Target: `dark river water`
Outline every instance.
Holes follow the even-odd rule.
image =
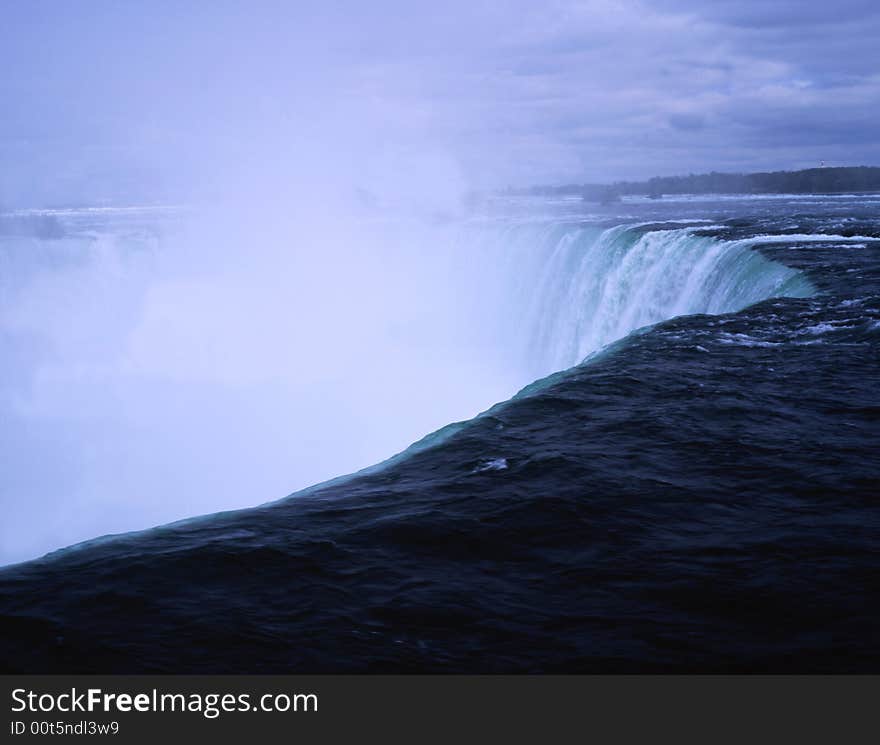
[[[384,463],[260,507],[210,515],[141,532],[103,538],[0,570],[0,669],[18,672],[658,672],[878,672],[880,663],[880,196],[634,201],[601,208],[574,201],[501,203],[486,221],[510,221],[492,246],[541,247],[521,328],[538,376],[554,372],[474,419],[448,426]]]

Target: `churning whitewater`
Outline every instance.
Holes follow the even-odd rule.
[[[591,353],[641,327],[680,315],[729,313],[775,296],[806,297],[813,289],[802,273],[771,261],[751,249],[750,241],[721,241],[708,234],[712,226],[655,229],[653,225],[620,225],[605,229],[587,225],[551,223],[547,225],[517,225],[477,232],[473,251],[497,250],[497,262],[508,290],[506,311],[526,331],[524,354],[536,377],[577,365]]]
[[[500,198],[463,220],[382,229],[402,240],[347,242],[350,265],[311,263],[309,281],[290,288],[297,274],[274,253],[277,285],[218,252],[213,266],[197,254],[184,272],[167,273],[159,237],[178,229],[150,215],[53,216],[52,230],[31,215],[5,216],[2,249],[10,301],[3,309],[3,351],[18,373],[4,379],[2,407],[23,437],[14,444],[21,459],[67,457],[107,512],[114,488],[139,490],[101,462],[122,451],[100,448],[83,412],[69,405],[54,448],[45,411],[63,392],[85,395],[114,439],[127,446],[125,471],[145,479],[144,499],[173,498],[211,481],[175,481],[174,456],[185,442],[191,466],[209,470],[246,506],[273,498],[259,470],[298,465],[294,449],[273,449],[279,443],[319,441],[324,430],[340,451],[322,465],[375,465],[263,505],[91,541],[0,571],[0,662],[4,669],[31,672],[427,672],[866,671],[876,669],[878,597],[865,591],[880,570],[874,448],[880,433],[880,228],[873,196],[626,202],[605,207],[567,200]],[[249,340],[249,352],[285,374],[265,379],[232,359],[220,380],[190,347],[157,345],[161,302],[196,295],[187,331],[200,331],[205,355],[214,339]],[[115,325],[98,341],[76,333],[77,345],[61,344],[79,325],[39,316],[48,276],[53,289],[84,285],[93,293],[121,286]],[[292,338],[282,309],[300,301],[315,309],[314,366],[305,372],[275,351],[280,340]],[[226,271],[240,285],[250,279],[266,293],[262,307],[248,293],[218,327],[212,319],[228,302]],[[430,236],[436,251],[424,275],[409,274],[405,247]],[[361,303],[361,318],[336,317],[320,295],[330,287]],[[171,438],[167,454],[139,463],[137,446],[155,434]],[[18,475],[7,488],[29,494],[63,485]],[[377,263],[406,279],[376,298]],[[342,457],[361,440],[375,441],[379,457]],[[263,406],[265,431],[249,427],[241,412]],[[157,425],[171,407],[185,431],[176,435]],[[402,417],[397,432],[379,437],[383,415]],[[144,397],[162,405],[141,411],[131,403]],[[77,354],[84,342],[100,366]],[[80,364],[65,376],[58,360]],[[313,405],[292,394],[295,381]],[[91,451],[76,449],[86,431]]]

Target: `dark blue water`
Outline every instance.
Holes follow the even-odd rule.
[[[773,297],[731,314],[680,316],[637,331],[578,366],[551,376],[469,422],[454,426],[381,466],[265,506],[97,541],[0,571],[0,669],[21,672],[722,672],[877,672],[880,668],[880,457],[880,216],[876,199],[801,199],[627,204],[610,207],[602,225],[646,223],[639,231],[676,229],[660,220],[711,219],[704,235],[719,241],[758,238],[750,250],[805,274],[816,291],[810,297]],[[572,219],[586,206],[559,203],[560,220]]]

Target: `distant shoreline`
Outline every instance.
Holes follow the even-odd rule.
[[[611,184],[570,184],[550,186],[545,185],[522,188],[508,188],[500,193],[509,195],[558,196],[579,196],[586,201],[605,202],[619,201],[623,196],[643,196],[659,199],[664,196],[705,195],[819,195],[850,194],[854,195],[880,193],[880,167],[857,166],[853,167],[823,167],[793,171],[742,173],[726,173],[714,172],[682,176],[656,177],[641,182],[622,181]]]

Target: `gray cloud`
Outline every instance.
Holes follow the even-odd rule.
[[[880,14],[880,9],[873,0],[843,0],[834,3],[820,2],[813,0],[774,0],[770,2],[760,2],[756,0],[682,0],[656,0],[653,5],[661,10],[691,13],[699,17],[735,26],[763,29],[770,27],[779,27],[789,30],[812,26],[828,27],[856,20],[875,18]]]
[[[688,170],[800,167],[823,159],[849,163],[876,163],[880,144],[874,119],[880,107],[880,72],[876,67],[880,17],[876,3],[853,0],[838,3],[681,0],[557,0],[553,2],[347,3],[222,3],[200,4],[86,2],[62,5],[37,1],[5,8],[10,41],[0,49],[0,89],[6,113],[0,122],[0,200],[93,196],[98,172],[106,189],[134,189],[140,175],[148,183],[203,183],[196,175],[232,142],[286,142],[329,136],[355,160],[365,152],[413,148],[445,153],[471,185],[630,178]]]

